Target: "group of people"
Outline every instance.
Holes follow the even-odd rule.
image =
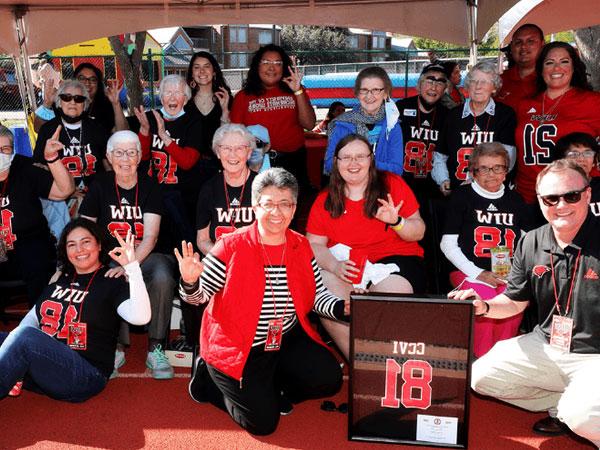
[[[357,75],[354,91],[359,104],[347,112],[337,103],[317,132],[327,131],[328,141],[323,167],[330,181],[310,206],[305,236],[292,230],[298,203],[306,202],[311,192],[306,163],[305,132],[313,129],[316,118],[295,60],[276,44],[262,47],[253,55],[245,85],[234,97],[214,56],[203,51],[193,55],[186,78],[167,75],[160,84],[161,108],[124,117],[114,84],[103,90],[102,73],[92,65],[77,69],[75,79],[62,82],[37,111],[38,139],[33,160],[13,155],[11,131],[0,128],[3,263],[26,280],[32,310],[14,331],[0,335],[0,399],[18,384],[63,400],[82,401],[99,392],[124,362],[128,336],[126,323],[148,324],[147,365],[156,379],[173,378],[173,370],[164,354],[174,294],[178,287],[188,342],[200,348],[189,390],[194,401],[214,403],[252,434],[270,434],[276,429],[281,414],[289,413],[295,402],[334,394],[341,386],[341,368],[315,328],[313,311],[344,357],[349,359],[350,294],[354,291],[424,294],[433,290],[426,273],[438,248],[453,267],[447,274],[455,299],[475,298],[474,389],[533,410],[550,409],[551,419],[535,426],[538,431],[560,433],[567,426],[595,443],[600,443],[593,417],[600,402],[589,391],[600,342],[594,329],[593,284],[600,270],[594,227],[600,212],[597,176],[600,96],[590,89],[580,57],[570,45],[559,42],[544,45],[543,32],[529,23],[516,30],[511,43],[511,67],[500,76],[494,63],[479,62],[465,75],[466,100],[457,86],[461,77],[459,65],[435,61],[422,69],[415,96],[393,102],[391,80],[384,69],[368,66]],[[516,338],[527,303],[540,324],[532,332]],[[89,382],[76,382],[65,373],[81,365]],[[532,351],[540,355],[535,366],[517,361],[516,346],[528,362]],[[50,228],[58,238],[58,271],[49,282],[56,265]],[[52,360],[40,361],[40,347],[56,353]],[[503,264],[491,263],[499,253]]]

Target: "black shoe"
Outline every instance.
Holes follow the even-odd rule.
[[[193,400],[199,403],[204,403],[208,401],[208,396],[206,391],[207,387],[207,378],[209,376],[206,363],[199,355],[196,359],[194,371],[192,378],[188,386],[188,390],[190,395]]]
[[[293,406],[291,402],[284,396],[286,395],[281,394],[279,403],[280,415],[285,416],[290,415],[293,411]]]
[[[549,436],[556,436],[564,434],[568,431],[568,427],[562,422],[557,418],[549,416],[539,420],[533,425],[533,431],[539,434]]]

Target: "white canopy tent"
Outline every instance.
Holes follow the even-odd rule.
[[[545,34],[549,34],[564,31],[593,26],[600,24],[600,0],[523,0],[506,13],[500,20],[500,39],[502,44],[509,43],[513,33],[517,28],[526,23],[533,23],[541,27]]]
[[[35,53],[94,38],[162,27],[220,23],[235,24],[262,23],[321,25],[365,28],[426,37],[470,46],[472,58],[476,58],[476,45],[496,20],[519,0],[69,0],[65,1],[53,0],[0,0],[0,52],[14,55],[21,70],[20,84],[25,92],[30,84],[28,71],[23,70],[29,53]]]

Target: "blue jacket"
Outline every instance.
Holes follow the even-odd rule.
[[[386,126],[386,121],[384,118],[380,123],[382,131],[375,147],[375,161],[377,169],[394,173],[401,176],[403,172],[404,154],[404,147],[401,128],[399,122],[396,117],[395,122],[389,131]],[[324,164],[324,172],[327,174],[331,173],[334,152],[337,144],[341,139],[348,135],[356,132],[356,128],[354,124],[343,121],[343,115],[335,121],[335,125],[328,138],[328,142]]]

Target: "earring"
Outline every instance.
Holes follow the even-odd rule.
[[[193,79],[190,83],[190,86],[193,90],[196,86],[196,83]]]

